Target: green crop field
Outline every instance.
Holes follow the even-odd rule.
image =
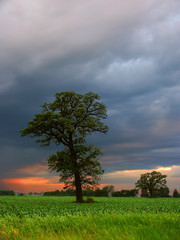
[[[72,203],[75,199],[72,197],[62,197],[24,196],[6,197],[0,196],[0,240],[11,239],[33,239],[42,240],[46,239],[79,240],[85,239],[100,240],[112,240],[116,239],[139,240],[145,239],[150,240],[163,239],[176,240],[180,240],[180,199],[170,198],[159,198],[155,199],[137,198],[119,198],[105,197],[93,198],[98,202],[94,203],[86,203],[82,204]]]

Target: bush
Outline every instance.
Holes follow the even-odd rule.
[[[85,200],[83,201],[86,203],[95,203],[94,199],[90,197],[89,197]]]

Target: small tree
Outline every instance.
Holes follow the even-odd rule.
[[[75,93],[74,91],[64,92],[56,93],[54,102],[50,103],[46,103],[42,105],[42,112],[35,115],[34,119],[28,122],[28,127],[20,131],[22,136],[30,135],[32,137],[38,137],[37,143],[39,143],[43,146],[48,146],[53,142],[57,145],[63,145],[64,149],[52,155],[48,159],[48,163],[49,169],[60,172],[60,181],[65,183],[67,187],[75,187],[76,193],[76,202],[83,202],[82,189],[85,185],[97,183],[100,177],[103,173],[103,170],[97,158],[98,154],[103,154],[99,148],[95,148],[91,145],[87,145],[85,138],[92,133],[96,132],[107,133],[108,127],[100,120],[106,118],[106,106],[98,101],[100,99],[99,95],[90,92],[84,95]]]
[[[109,186],[104,186],[102,189],[103,195],[106,196],[112,196],[112,195],[114,191],[114,186],[112,185],[107,185]]]
[[[164,175],[159,172],[155,171],[152,171],[154,172],[142,174],[140,178],[136,183],[136,188],[141,189],[142,192],[145,193],[149,193],[147,194],[151,196],[149,197],[153,197],[158,194],[156,193],[160,191],[161,187],[167,187],[166,184],[166,179],[167,175]]]
[[[169,193],[170,191],[168,187],[166,186],[164,187],[160,187],[159,192],[159,196],[162,197],[169,197]]]
[[[176,190],[178,189],[174,189],[173,194],[174,199],[175,198],[179,198],[180,197],[180,193]]]

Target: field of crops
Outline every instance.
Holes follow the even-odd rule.
[[[138,240],[143,239],[148,240],[165,239],[180,240],[180,199],[170,198],[159,198],[155,199],[137,198],[105,198],[107,197],[95,198],[98,203],[80,204],[72,203],[75,199],[72,197],[61,197],[23,196],[21,197],[0,197],[0,239],[48,239],[60,239],[69,240],[80,239],[111,240],[117,239]]]

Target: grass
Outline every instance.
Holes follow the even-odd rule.
[[[180,199],[156,199],[134,198],[94,198],[99,203],[83,204],[69,203],[75,198],[63,197],[0,197],[0,239],[20,239],[35,239],[39,240],[43,239],[81,240],[85,239],[102,240],[111,240],[117,239],[138,240],[142,239],[149,240],[164,239],[179,240],[180,232]]]

